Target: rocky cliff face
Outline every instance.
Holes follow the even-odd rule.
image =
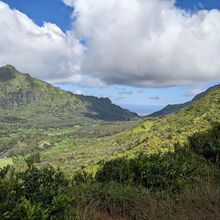
[[[0,97],[0,107],[4,109],[11,109],[16,107],[20,105],[33,104],[37,103],[39,101],[40,95],[41,94],[35,93],[32,91],[22,91],[22,88],[20,91],[16,92],[12,92],[3,97]]]

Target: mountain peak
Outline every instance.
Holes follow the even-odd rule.
[[[10,65],[6,65],[2,67],[0,67],[0,82],[5,82],[11,79],[15,78],[15,73],[17,73],[18,72],[16,68],[14,66]]]
[[[16,68],[12,65],[8,64],[6,65],[5,65],[1,67],[0,68],[6,68],[14,70],[16,70]]]
[[[21,73],[14,67],[10,65],[0,67],[0,119],[1,117],[1,111],[5,115],[6,111],[12,116],[17,117],[17,113],[21,117],[32,119],[34,117],[40,120],[43,118],[49,118],[53,121],[55,120],[67,120],[71,119],[76,120],[86,120],[84,118],[108,120],[116,120],[120,121],[138,118],[137,114],[133,113],[114,104],[107,98],[99,98],[91,96],[79,96],[57,88],[43,81],[33,78],[27,74]]]

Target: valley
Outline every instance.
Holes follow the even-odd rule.
[[[0,220],[220,220],[220,29],[220,1],[214,0],[119,0],[92,0],[30,0],[26,1],[0,0]]]
[[[111,103],[110,99],[78,95],[67,92],[17,71],[14,67],[8,65],[0,68],[0,188],[0,219],[15,219],[19,216],[23,219],[57,219],[85,219],[109,218],[118,219],[180,219],[209,217],[216,220],[220,214],[220,186],[219,182],[220,174],[219,164],[220,150],[220,86],[215,86],[199,98],[175,113],[162,117],[140,117],[136,114]]]

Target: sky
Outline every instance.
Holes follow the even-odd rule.
[[[148,113],[158,110],[168,104],[182,103],[190,100],[197,94],[220,81],[220,0],[110,0],[106,1],[98,0],[0,0],[0,66],[8,64],[13,65],[22,72],[27,72],[32,76],[50,83],[65,90],[78,94],[91,95],[110,98],[112,102],[140,113]]]

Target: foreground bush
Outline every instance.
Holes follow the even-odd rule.
[[[14,168],[10,166],[0,169],[0,219],[32,219],[30,220],[52,219],[53,215],[56,219],[63,215],[68,208],[72,202],[72,200],[69,196],[69,181],[67,180],[62,172],[51,167],[39,169],[30,161],[27,161],[28,167],[25,171],[15,172]]]
[[[51,167],[37,168],[32,161],[38,162],[40,158],[38,153],[34,153],[26,160],[28,168],[24,171],[16,172],[14,167],[10,166],[0,169],[0,219],[6,219],[15,220],[19,219],[36,220],[59,219],[71,220],[76,219],[82,220],[93,219],[103,219],[110,216],[120,216],[129,219],[200,219],[204,218],[211,219],[217,219],[220,214],[220,189],[219,180],[220,176],[218,164],[219,152],[219,136],[220,126],[217,124],[211,129],[205,132],[198,133],[189,138],[190,142],[190,148],[185,150],[175,145],[175,152],[163,153],[165,154],[156,153],[149,155],[140,154],[132,158],[119,158],[101,163],[95,176],[84,171],[76,173],[72,180],[66,178],[62,172]]]
[[[137,157],[130,159],[124,158],[120,158],[113,160],[105,162],[102,166],[97,172],[95,177],[97,181],[102,182],[106,182],[115,181],[124,184],[141,185],[150,189],[157,190],[165,190],[178,191],[188,184],[200,180],[200,178],[205,178],[213,174],[216,169],[212,167],[212,165],[205,161],[205,157],[198,156],[190,152],[181,151],[183,152],[174,153],[160,154],[158,153],[150,155],[139,154]]]
[[[188,138],[189,140],[190,145],[190,149],[194,152],[205,157],[207,159],[211,160],[211,161],[219,163],[220,157],[220,123],[214,123],[211,129],[204,131],[198,132]]]

